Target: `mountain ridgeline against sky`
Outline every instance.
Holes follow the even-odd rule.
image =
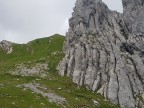
[[[56,33],[55,35],[48,37],[38,39],[31,41],[26,44],[18,44],[10,42],[5,40],[0,43],[0,108],[56,108],[110,108],[118,108],[117,105],[113,105],[111,102],[107,101],[99,94],[95,94],[83,87],[79,87],[73,83],[71,79],[66,77],[61,77],[57,72],[56,67],[60,61],[64,56],[62,49],[63,44],[65,37]]]
[[[111,11],[101,0],[77,0],[74,9],[72,16],[69,20],[69,24],[70,26],[65,38],[64,47],[65,56],[59,64],[58,69],[60,74],[63,76],[65,75],[71,77],[76,84],[80,85],[84,85],[88,88],[101,94],[107,99],[114,103],[119,105],[122,108],[144,108],[144,0],[122,0],[123,8],[124,10],[122,14],[115,11]]]

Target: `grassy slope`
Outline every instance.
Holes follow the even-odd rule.
[[[40,95],[32,93],[32,91],[21,88],[16,87],[16,85],[33,82],[40,83],[40,84],[45,86],[46,87],[51,91],[61,96],[65,97],[68,102],[67,107],[68,108],[94,108],[93,102],[92,104],[92,99],[94,99],[100,102],[100,106],[96,108],[116,108],[118,107],[112,105],[110,102],[104,101],[104,98],[98,94],[92,92],[87,90],[83,87],[78,88],[69,78],[65,77],[61,77],[57,74],[56,67],[60,60],[63,58],[64,54],[60,53],[56,55],[52,55],[52,51],[53,52],[57,51],[62,52],[62,48],[64,39],[64,37],[59,35],[54,35],[54,36],[38,39],[32,41],[27,44],[15,44],[13,45],[14,49],[13,53],[8,55],[4,54],[2,50],[0,48],[0,108],[57,108],[61,107],[51,103],[49,103],[46,98],[44,98]],[[49,68],[49,76],[46,77],[48,78],[43,79],[36,77],[27,77],[15,76],[8,74],[9,70],[14,68],[16,64],[27,62],[28,61],[33,61],[33,63],[42,62],[48,62]],[[57,90],[60,86],[61,90]]]

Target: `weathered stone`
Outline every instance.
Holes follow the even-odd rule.
[[[42,96],[47,98],[49,101],[49,102],[54,103],[58,105],[60,105],[64,108],[65,108],[66,102],[67,102],[66,99],[60,96],[53,93],[52,93],[49,92],[49,93],[42,91],[48,89],[44,87],[39,84],[33,83],[35,84],[31,83],[28,83],[30,84],[25,84],[23,85],[24,87],[29,89],[33,91],[34,93],[42,95]]]
[[[93,99],[92,100],[95,106],[99,106],[99,102]]]
[[[16,65],[15,69],[14,70],[10,70],[10,72],[9,73],[13,75],[30,76],[38,76],[42,78],[45,78],[48,74],[47,69],[48,71],[48,63],[36,63],[35,65],[30,62],[25,62],[27,63],[24,63]]]
[[[72,16],[69,21],[70,26],[69,30],[66,34],[66,39],[64,43],[64,48],[65,56],[63,60],[59,64],[58,68],[59,72],[62,76],[66,75],[72,78],[74,82],[80,85],[85,85],[87,88],[100,93],[107,99],[116,104],[120,105],[121,108],[143,108],[144,102],[143,96],[144,92],[144,0],[122,0],[124,11],[123,13],[119,13],[114,11],[109,10],[107,6],[100,0],[77,0]]]
[[[0,46],[4,52],[8,54],[12,53],[13,49],[12,44],[13,43],[5,40],[4,40],[0,42]]]

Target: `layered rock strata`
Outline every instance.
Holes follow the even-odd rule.
[[[60,62],[58,67],[59,73],[63,76],[65,75],[71,77],[73,81],[79,85],[85,85],[87,88],[102,94],[105,98],[109,100],[115,104],[117,104],[122,108],[144,108],[144,4],[144,0],[122,0],[124,12],[119,14],[118,12],[109,10],[107,6],[100,0],[77,0],[74,9],[72,16],[69,21],[69,29],[66,35],[66,39],[64,43],[64,48],[65,56],[61,62]]]

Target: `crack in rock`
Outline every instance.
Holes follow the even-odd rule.
[[[74,83],[76,83],[81,86],[82,85],[89,89],[97,92],[102,94],[105,98],[118,105],[122,108],[144,108],[144,95],[143,97],[144,91],[144,0],[122,0],[124,11],[123,13],[119,13],[115,11],[111,11],[101,0],[77,0],[74,9],[72,16],[69,20],[69,24],[70,26],[68,31],[66,34],[66,38],[64,44],[64,50],[65,56],[59,64],[57,68],[59,70],[59,74],[63,76],[65,75],[71,77]]]

